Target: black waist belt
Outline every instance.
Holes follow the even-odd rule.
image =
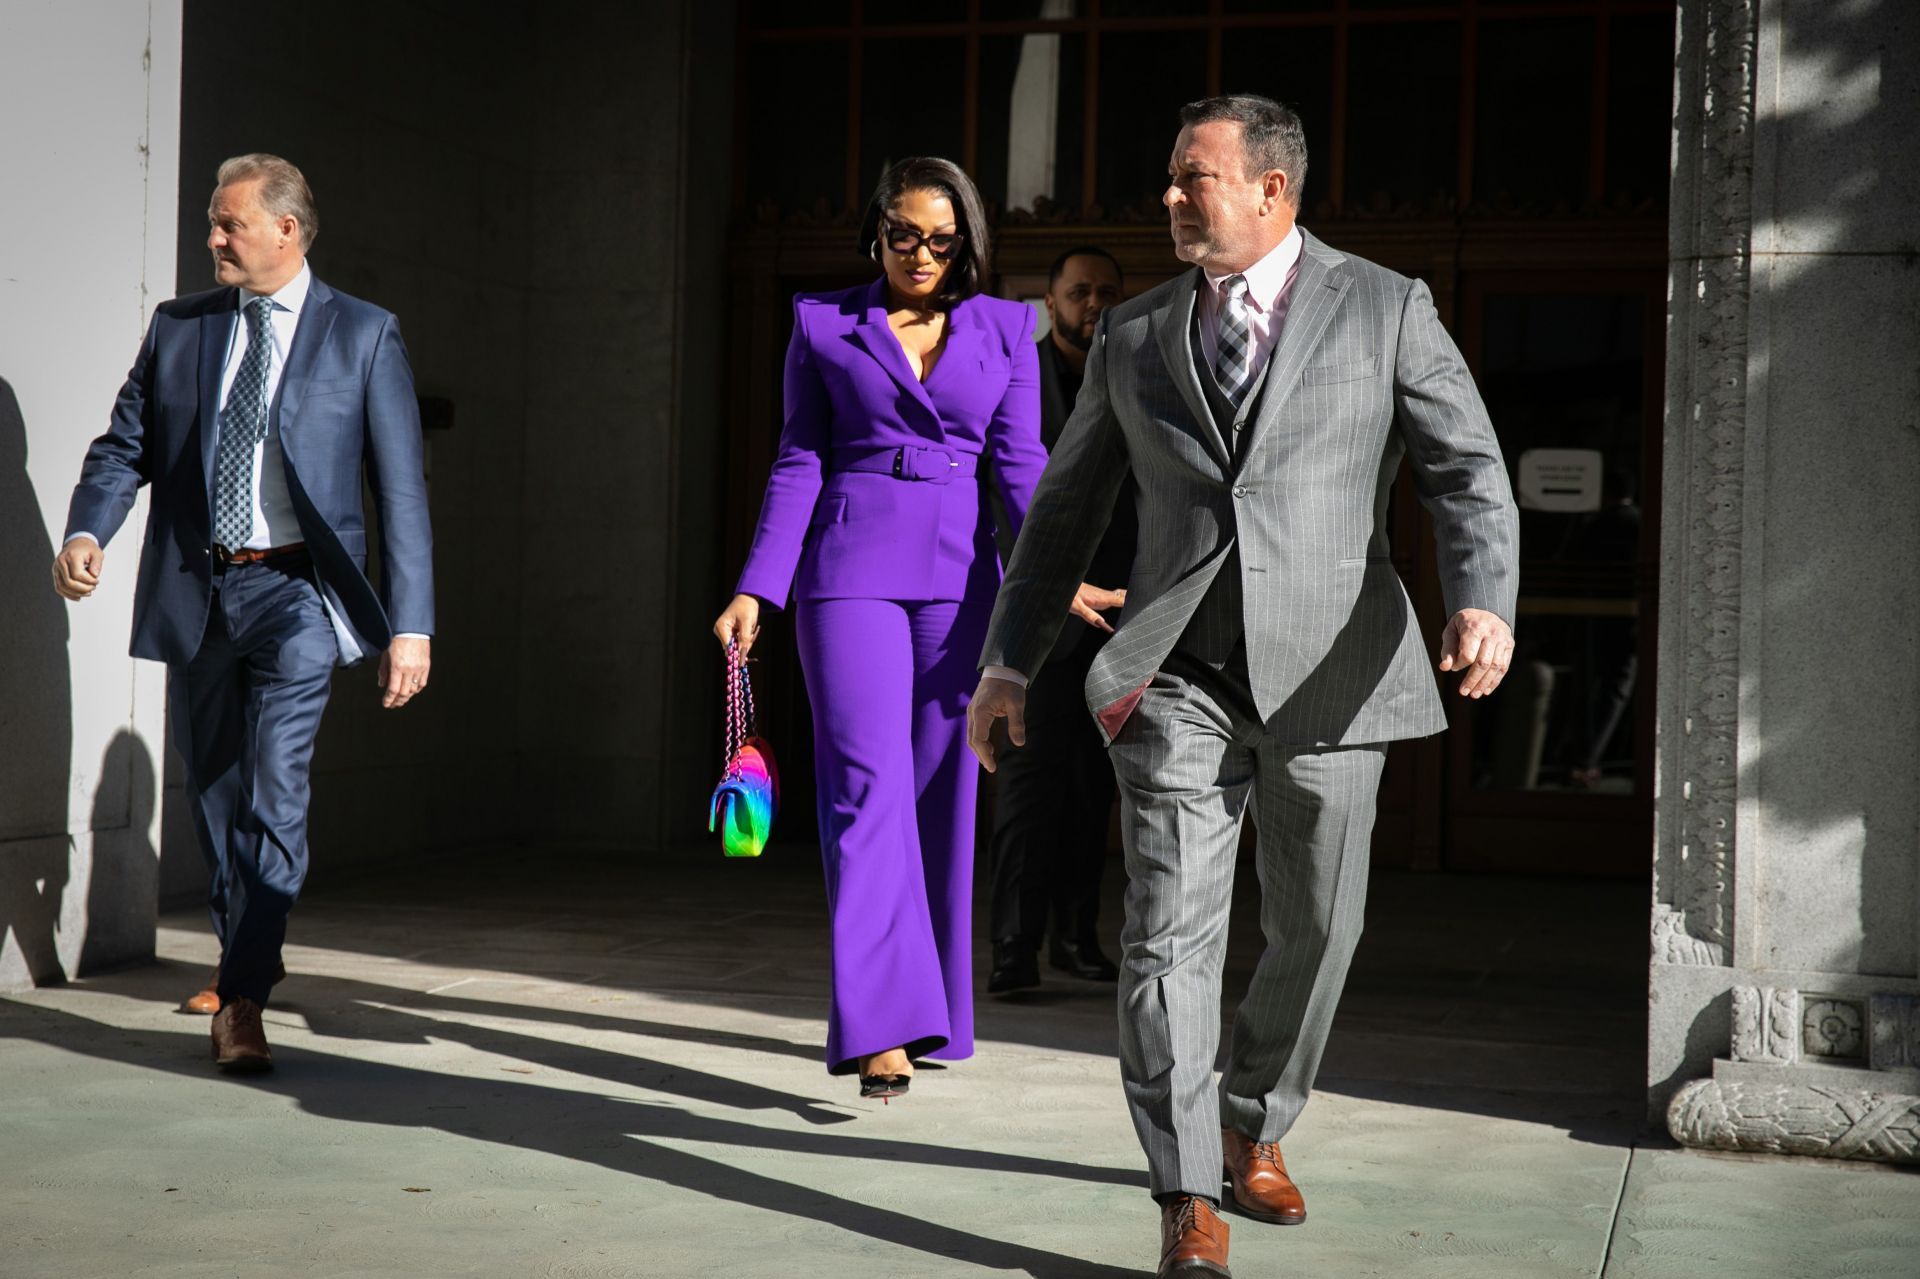
[[[957,478],[971,479],[977,476],[979,457],[975,454],[939,447],[902,446],[888,449],[834,449],[830,469],[832,473],[852,472],[886,474],[896,479],[944,485]]]

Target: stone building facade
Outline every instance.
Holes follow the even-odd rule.
[[[1920,1161],[1920,552],[1920,248],[1913,219],[1920,180],[1897,158],[1920,129],[1920,13],[1889,1],[1684,0],[1678,46],[1661,624],[1658,788],[1650,993],[1649,1104],[1678,1140],[1693,1146],[1902,1161]]]

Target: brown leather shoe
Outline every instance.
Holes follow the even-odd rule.
[[[263,1030],[260,1005],[242,996],[225,1006],[213,1019],[211,1027],[212,1052],[217,1065],[228,1073],[251,1073],[272,1069],[272,1055]]]
[[[217,964],[204,988],[184,1002],[183,1010],[194,1014],[213,1015],[220,1011],[221,1003],[218,991],[220,969]],[[287,975],[283,964],[278,964],[271,980],[272,985],[278,985]]]
[[[1259,1221],[1287,1225],[1304,1223],[1306,1213],[1303,1196],[1287,1171],[1277,1142],[1256,1142],[1231,1129],[1223,1129],[1224,1171],[1232,1183],[1233,1201],[1242,1213]]]
[[[1162,1207],[1161,1235],[1163,1248],[1156,1279],[1196,1279],[1201,1276],[1232,1279],[1228,1263],[1229,1227],[1205,1199],[1183,1194],[1171,1200]]]
[[[183,1011],[196,1014],[211,1015],[219,1012],[221,1005],[218,993],[219,967],[216,966],[203,989],[186,1000],[183,1005]]]

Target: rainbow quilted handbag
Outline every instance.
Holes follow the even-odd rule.
[[[711,798],[709,829],[720,833],[724,855],[731,857],[759,857],[767,844],[779,800],[778,772],[769,743],[758,736],[750,680],[744,658],[737,656],[737,643],[730,641],[727,653],[725,745],[724,773]]]

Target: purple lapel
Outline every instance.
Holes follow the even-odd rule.
[[[887,277],[879,277],[866,289],[866,319],[852,328],[852,336],[897,383],[926,412],[919,427],[936,440],[945,440],[947,434],[941,425],[941,412],[933,406],[933,400],[906,361],[906,351],[900,350],[900,341],[887,324]],[[953,349],[948,347],[948,351],[941,356],[941,365],[932,365],[936,377]],[[947,335],[948,344],[952,341],[952,334]]]

